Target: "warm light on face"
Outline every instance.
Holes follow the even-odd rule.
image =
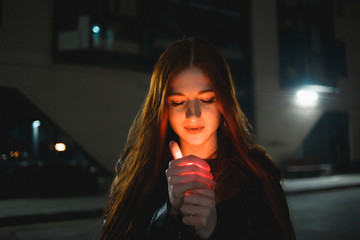
[[[199,68],[192,67],[182,71],[172,78],[169,84],[169,95],[167,98],[169,122],[172,128],[179,138],[180,144],[185,151],[191,149],[191,151],[185,152],[188,155],[197,155],[198,157],[207,158],[217,149],[217,131],[221,118],[221,114],[216,101],[216,97],[211,85],[211,82],[208,76],[203,73]],[[202,154],[198,153],[202,150]]]
[[[299,90],[296,95],[297,97],[297,104],[304,107],[311,107],[316,105],[318,97],[318,95],[316,92],[308,90]]]
[[[66,145],[63,143],[56,143],[55,146],[55,150],[61,152],[65,151],[66,149]]]

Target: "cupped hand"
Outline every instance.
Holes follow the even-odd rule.
[[[171,151],[175,159],[169,163],[169,167],[166,171],[166,173],[168,184],[168,190],[170,203],[171,205],[170,214],[177,215],[182,204],[183,198],[186,192],[190,190],[199,189],[210,189],[214,188],[213,175],[209,172],[210,168],[206,161],[195,156],[190,156],[182,157],[181,150],[176,142],[172,141],[170,144]]]
[[[214,191],[215,183],[213,180],[213,176],[210,172],[210,167],[206,161],[193,155],[183,157],[180,149],[177,143],[173,141],[170,142],[170,147],[174,160],[169,163],[169,167],[166,171],[166,174],[168,182],[168,189],[171,208],[170,215],[177,216],[180,212],[183,216],[183,220],[184,224],[194,227],[198,235],[203,238],[206,238],[210,236],[214,229],[216,224],[216,217],[215,196]]]
[[[183,199],[183,203],[180,209],[180,211],[184,217],[183,218],[184,224],[194,227],[196,232],[202,239],[206,239],[211,236],[215,228],[217,220],[216,206],[215,199],[215,195],[213,190],[205,189],[195,189],[187,192]]]

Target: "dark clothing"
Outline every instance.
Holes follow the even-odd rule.
[[[232,197],[223,201],[216,205],[217,213],[217,223],[214,231],[209,239],[234,239],[234,237],[245,240],[250,239],[278,239],[284,239],[282,231],[278,225],[276,220],[268,204],[263,192],[256,188],[249,188],[239,192]],[[196,239],[190,228],[185,226],[181,221],[181,218],[176,219],[168,214],[166,202],[162,207],[155,212],[152,219],[149,230],[149,235],[150,239]],[[286,203],[285,201],[283,207],[288,211]]]
[[[217,223],[214,231],[209,239],[215,240],[220,239],[232,239],[253,240],[274,239],[281,240],[285,239],[283,230],[279,225],[272,211],[260,180],[239,166],[227,168],[228,174],[224,181],[226,197],[222,198],[216,206],[217,216]],[[162,179],[157,185],[153,193],[142,212],[141,220],[134,227],[129,235],[129,240],[146,239],[165,239],[170,240],[185,239],[199,239],[195,236],[193,228],[182,223],[182,216],[176,218],[168,214],[168,201],[167,184],[166,179]],[[280,184],[280,171],[267,159],[256,157],[259,161],[264,160],[262,163],[272,176],[273,182],[268,186],[274,189],[277,194],[277,199],[273,201],[279,202],[281,210],[291,225],[288,208],[283,190]],[[242,174],[237,174],[239,169]],[[224,195],[219,192],[218,195]]]

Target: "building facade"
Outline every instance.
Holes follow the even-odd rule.
[[[34,1],[2,0],[0,35],[0,87],[11,87],[19,91],[82,149],[111,173],[126,139],[128,129],[146,94],[149,84],[152,67],[160,53],[171,43],[185,36],[202,36],[213,42],[227,58],[234,76],[238,98],[241,105],[255,129],[254,135],[257,142],[266,148],[276,163],[291,171],[301,171],[307,168],[332,172],[350,171],[360,164],[360,71],[358,67],[360,34],[358,28],[360,5],[356,0],[330,1],[316,1],[319,5],[312,6],[310,1],[261,0],[237,1],[192,1],[170,0],[144,1],[117,0],[99,1],[58,1],[38,0]],[[306,106],[297,104],[297,90],[305,88],[317,94],[316,102]],[[4,149],[4,154],[13,149]],[[329,56],[329,49],[335,50]]]

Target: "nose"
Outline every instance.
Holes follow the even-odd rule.
[[[201,116],[200,102],[197,100],[187,101],[186,112],[186,118],[197,117],[195,118],[200,118]]]

